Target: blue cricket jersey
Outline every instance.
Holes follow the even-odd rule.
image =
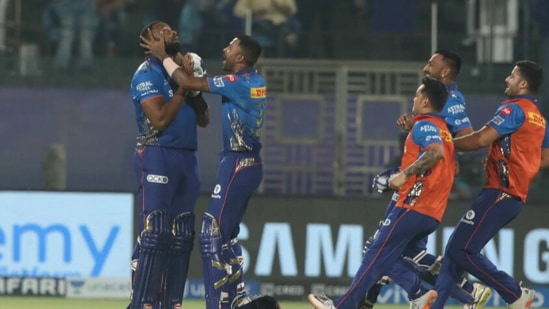
[[[457,83],[451,83],[446,85],[448,92],[448,98],[440,114],[445,120],[452,135],[455,136],[457,132],[467,128],[472,127],[470,120],[466,112],[465,101],[464,97],[461,92],[457,88]]]
[[[441,134],[437,126],[428,120],[418,120],[412,129],[411,134],[412,139],[414,143],[420,147],[420,149],[426,149],[429,145],[433,143],[442,144]],[[434,114],[428,113],[428,115],[439,118],[444,118]],[[422,155],[423,151],[421,151],[418,157]]]
[[[131,81],[131,96],[134,104],[136,120],[139,132],[137,139],[138,144],[145,145],[159,146],[182,149],[193,150],[197,150],[197,121],[194,109],[188,104],[184,103],[176,116],[163,131],[159,131],[152,126],[149,120],[146,116],[141,105],[142,102],[153,97],[162,96],[167,103],[173,96],[174,90],[178,87],[171,79],[165,70],[160,60],[154,57],[147,57],[146,61],[141,64],[135,73]]]
[[[248,68],[236,73],[222,76],[208,77],[208,82],[212,93],[218,94],[222,96],[222,120],[223,142],[224,151],[245,152],[251,152],[258,153],[262,146],[260,140],[263,124],[266,99],[266,86],[264,81],[255,68]]]

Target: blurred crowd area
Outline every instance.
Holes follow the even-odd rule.
[[[484,97],[473,99],[474,95],[502,95],[504,79],[509,73],[513,63],[520,59],[530,59],[540,63],[549,71],[549,0],[278,0],[0,0],[0,90],[14,86],[41,89],[56,88],[60,89],[75,88],[126,91],[132,74],[144,55],[139,45],[139,33],[149,23],[156,20],[164,21],[179,33],[183,51],[195,51],[205,59],[209,74],[220,74],[222,50],[236,34],[251,33],[264,46],[264,57],[277,59],[296,58],[318,66],[334,67],[346,61],[413,62],[419,71],[436,48],[451,49],[461,55],[463,66],[457,82],[470,102],[485,101]],[[461,160],[465,171],[456,184],[455,194],[462,197],[471,196],[472,188],[482,185],[483,171],[479,167],[482,154],[462,155]],[[549,100],[549,87],[545,86],[541,95],[542,101]],[[542,103],[542,111],[549,110],[546,104]]]
[[[462,88],[475,93],[498,93],[503,79],[514,60],[529,58],[549,66],[549,1],[543,0],[283,0],[0,0],[0,72],[0,84],[9,85],[56,87],[86,86],[116,88],[126,87],[129,75],[143,55],[138,36],[145,25],[155,20],[165,21],[178,31],[184,51],[194,51],[207,60],[209,74],[218,74],[223,49],[236,34],[250,33],[263,44],[265,58],[287,58],[347,61],[396,61],[425,62],[435,48],[455,50],[462,57],[463,69],[458,80]]]
[[[462,56],[464,64],[493,63],[508,63],[521,58],[542,60],[544,43],[549,35],[549,7],[546,0],[446,0],[442,1],[412,0],[0,0],[0,52],[8,56],[20,53],[22,46],[32,45],[40,56],[53,59],[56,69],[66,69],[74,64],[84,70],[92,69],[94,59],[124,59],[142,57],[142,51],[138,45],[138,32],[153,19],[165,21],[178,31],[184,50],[196,51],[206,59],[221,58],[221,50],[235,35],[249,31],[261,42],[265,50],[265,57],[287,58],[425,61],[435,46],[454,50]],[[437,4],[437,13],[433,15],[433,3]]]

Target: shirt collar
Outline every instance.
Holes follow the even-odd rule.
[[[250,67],[241,70],[233,74],[237,75],[252,74],[253,74],[257,73],[257,69],[254,67]]]
[[[431,113],[426,113],[420,114],[414,117],[414,120],[419,120],[425,117],[433,117],[438,118],[442,120],[444,120],[444,117],[439,113],[433,113],[429,112]]]
[[[445,85],[448,91],[453,91],[458,89],[457,84],[456,82],[453,82],[449,83]]]
[[[509,100],[526,99],[532,102],[537,105],[538,103],[538,102],[537,98],[532,95],[524,94],[525,95],[521,95],[509,96]]]
[[[169,77],[169,75],[165,69],[163,65],[161,60],[159,58],[152,56],[148,56],[145,58],[147,62],[154,66],[159,67],[164,75],[168,77]]]

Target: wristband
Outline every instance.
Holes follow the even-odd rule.
[[[169,57],[168,57],[163,60],[163,65],[170,77],[172,77],[173,74],[175,70],[176,70],[180,67]]]

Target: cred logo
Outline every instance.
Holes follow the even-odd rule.
[[[168,177],[166,176],[150,174],[146,178],[148,182],[153,183],[167,184],[168,182]]]

